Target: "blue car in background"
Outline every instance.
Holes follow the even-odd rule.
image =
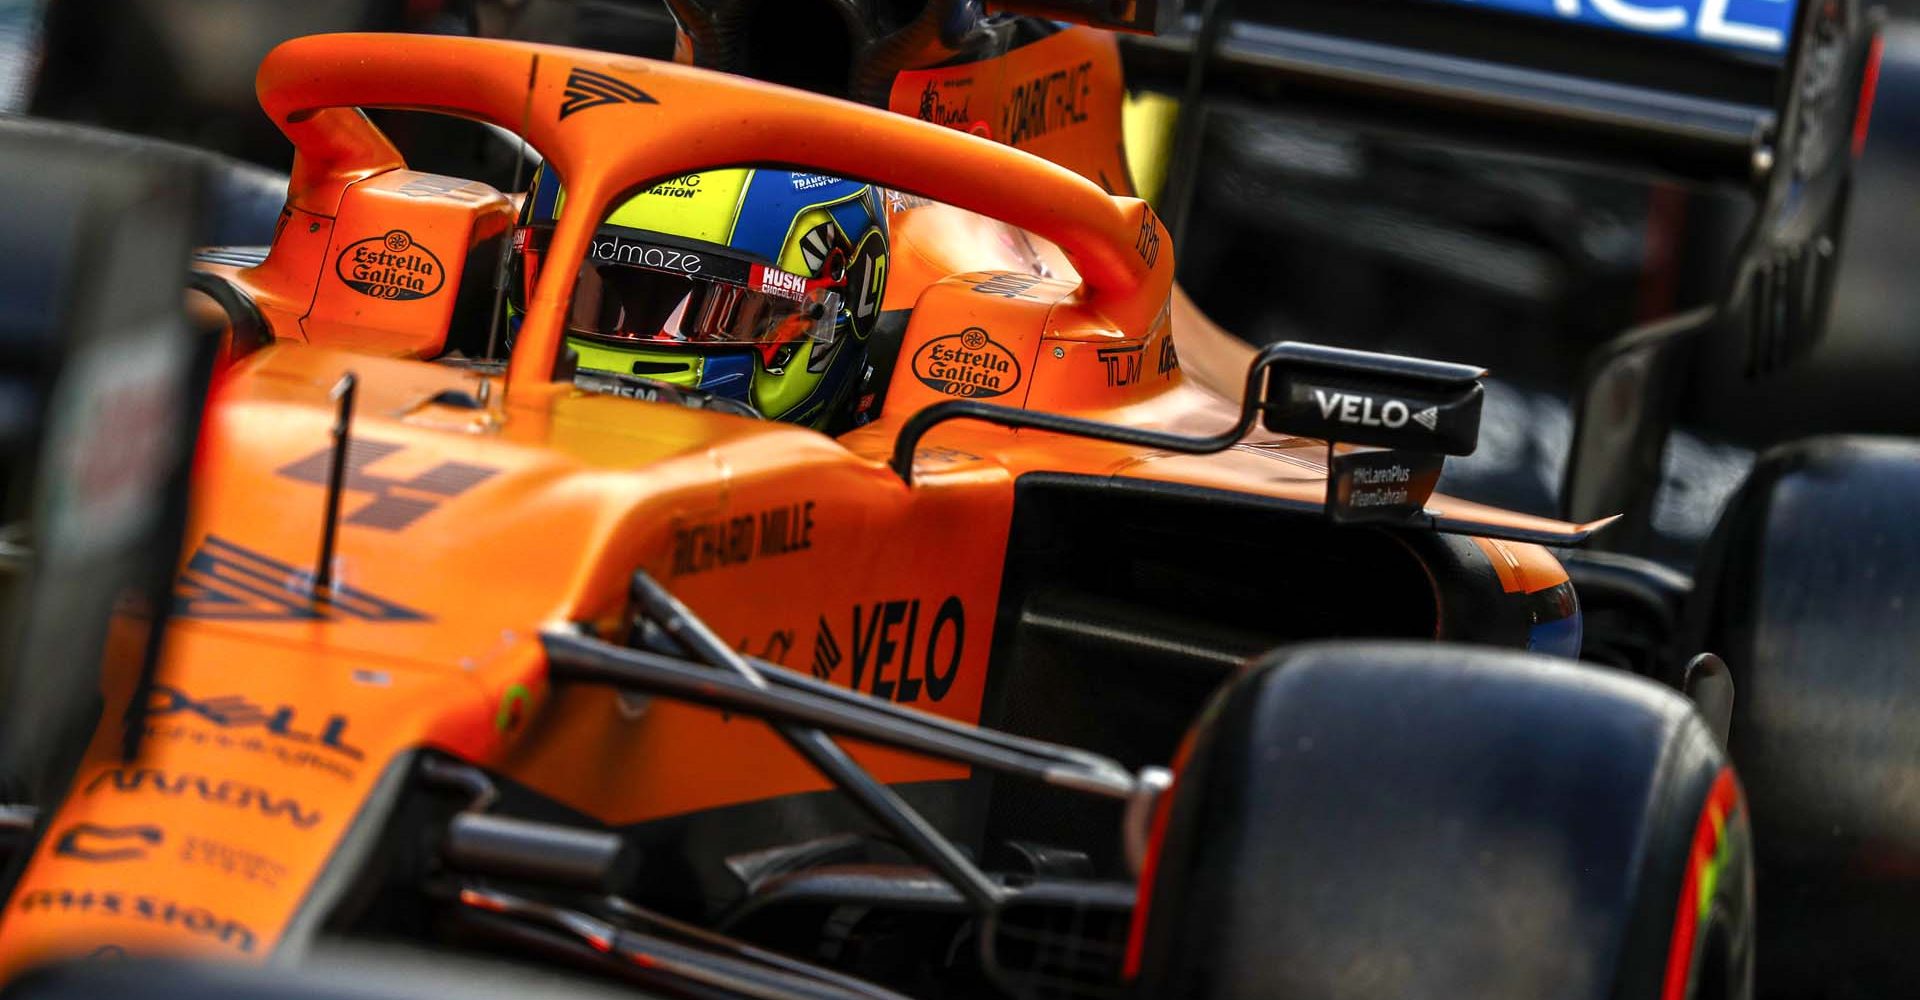
[[[1675,0],[1671,2],[1643,2],[1639,0],[1451,0],[1464,6],[1498,9],[1529,16],[1570,21],[1615,30],[1671,38],[1776,57],[1784,55],[1796,8],[1794,0]]]

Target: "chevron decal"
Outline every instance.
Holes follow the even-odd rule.
[[[834,230],[832,223],[820,223],[809,230],[801,237],[800,248],[804,262],[811,276],[820,276],[823,267],[833,247]]]
[[[611,76],[575,67],[570,73],[565,84],[564,100],[557,115],[560,120],[580,111],[611,104],[658,104],[656,100],[636,86]]]
[[[315,598],[312,591],[312,574],[210,534],[194,553],[175,584],[176,614],[183,618],[271,622],[276,621],[325,621],[349,619],[390,622],[429,621],[429,616],[347,586],[335,584],[327,598]]]

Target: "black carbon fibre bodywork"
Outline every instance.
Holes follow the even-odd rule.
[[[1166,762],[1206,700],[1249,658],[1283,643],[1332,638],[1445,639],[1523,650],[1531,619],[1526,595],[1505,593],[1484,553],[1468,538],[1432,532],[1330,524],[1313,508],[1296,510],[1247,496],[1150,481],[1030,474],[1019,481],[982,725],[1103,753],[1130,767]],[[1119,871],[1118,804],[1086,798],[1064,798],[1021,783],[995,782],[989,799],[988,840],[1019,835],[1086,851],[1099,871]]]

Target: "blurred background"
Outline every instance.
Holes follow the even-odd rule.
[[[1256,343],[1292,338],[1467,361],[1494,369],[1480,451],[1449,466],[1443,490],[1542,514],[1558,514],[1572,423],[1568,400],[1588,353],[1632,325],[1706,301],[1724,280],[1746,207],[1733,193],[1411,139],[1290,113],[1284,93],[1245,97],[1214,94],[1195,121],[1184,224],[1177,247],[1180,278],[1200,307],[1223,326]],[[509,36],[664,58],[672,53],[674,24],[660,0],[0,0],[0,108],[184,142],[276,172],[288,168],[289,148],[253,103],[252,72],[267,49],[287,37],[336,30],[394,30]],[[1721,379],[1670,438],[1646,553],[1686,569],[1758,449],[1806,434],[1837,431],[1920,432],[1920,283],[1911,274],[1920,216],[1920,0],[1902,0],[1891,7],[1876,107],[1854,188],[1828,334],[1806,355],[1762,374]],[[512,153],[485,131],[395,115],[383,123],[417,168],[507,183]],[[781,0],[783,36],[799,39],[813,26],[838,34],[825,0]],[[1167,91],[1166,74],[1134,73],[1153,53],[1128,40],[1129,78]],[[1175,31],[1192,32],[1200,0],[1191,0]]]

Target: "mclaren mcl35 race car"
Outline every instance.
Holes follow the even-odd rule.
[[[1726,668],[1701,655],[1669,685],[1578,662],[1583,612],[1555,554],[1605,526],[1514,514],[1433,493],[1444,459],[1475,448],[1481,368],[1288,342],[1253,351],[1206,322],[1176,293],[1168,232],[1148,205],[1028,151],[912,117],[686,66],[534,44],[444,37],[331,35],[286,42],[259,69],[261,105],[297,151],[271,247],[207,253],[194,284],[225,329],[163,645],[147,670],[106,670],[93,742],[16,857],[0,918],[0,968],[18,997],[209,989],[317,997],[326,983],[165,965],[46,962],[155,954],[293,967],[320,942],[377,939],[432,950],[422,975],[448,975],[476,952],[565,967],[671,996],[1746,997],[1753,991],[1754,878],[1744,794],[1726,753]],[[411,170],[360,108],[426,109],[515,132],[541,160],[525,192]],[[1065,34],[1107,59],[1018,79],[1032,112],[985,125],[1002,140],[1080,123],[1118,137],[1113,41]],[[786,205],[769,243],[752,251],[745,204]],[[919,107],[970,112],[929,83]],[[122,620],[108,644],[144,641]]]

